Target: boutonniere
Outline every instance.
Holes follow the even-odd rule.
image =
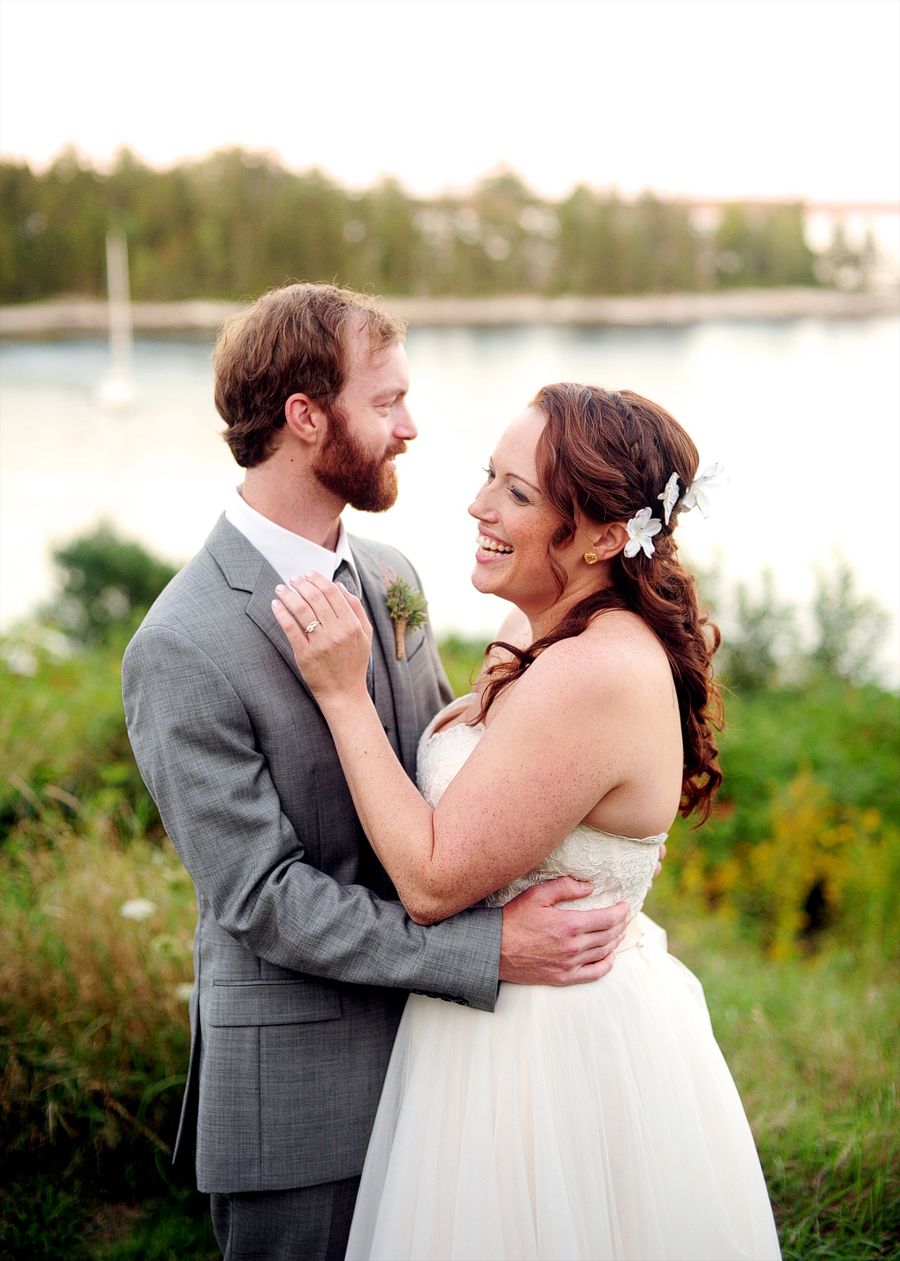
[[[391,568],[386,571],[382,564],[382,571],[387,593],[386,603],[394,628],[397,661],[405,658],[405,633],[425,624],[427,601],[420,591],[412,587]]]

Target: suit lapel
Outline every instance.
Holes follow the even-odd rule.
[[[206,542],[206,547],[215,560],[232,589],[246,591],[250,597],[246,609],[247,614],[278,651],[312,702],[317,704],[298,669],[288,642],[272,611],[271,604],[275,587],[282,579],[261,554],[227,519],[223,513]],[[386,602],[386,590],[377,545],[353,537],[351,547],[382,649],[391,685],[398,736],[403,764],[414,773],[420,727],[418,709],[407,661],[397,661],[394,630]]]
[[[379,639],[390,679],[402,761],[407,769],[415,769],[419,730],[416,700],[406,660],[397,661],[394,629],[386,603],[386,590],[380,559],[370,552],[365,542],[354,538],[351,542],[354,557],[371,613],[375,632]]]
[[[207,549],[215,559],[231,589],[248,592],[250,596],[246,609],[247,614],[267,637],[285,661],[314,704],[315,700],[298,669],[287,638],[275,618],[271,605],[276,585],[281,582],[280,577],[258,550],[222,514],[206,543]]]

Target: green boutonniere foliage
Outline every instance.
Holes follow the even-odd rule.
[[[387,593],[387,606],[394,626],[397,661],[405,658],[405,633],[425,624],[427,601],[420,591],[412,587],[392,569],[384,573],[384,577]]]

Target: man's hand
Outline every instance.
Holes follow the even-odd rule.
[[[592,981],[604,976],[612,967],[615,949],[624,936],[629,907],[627,901],[608,908],[577,910],[556,907],[557,903],[587,896],[593,889],[589,883],[567,876],[531,887],[503,907],[499,980],[523,984],[566,985]]]

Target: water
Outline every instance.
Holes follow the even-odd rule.
[[[701,449],[701,466],[719,461],[730,475],[707,522],[693,512],[680,527],[685,550],[703,566],[717,561],[727,578],[753,580],[765,566],[773,570],[782,593],[802,605],[812,593],[815,566],[829,567],[840,554],[854,566],[861,588],[894,611],[900,601],[900,459],[897,355],[900,320],[889,318],[848,322],[713,323],[678,329],[421,329],[410,332],[411,406],[421,434],[400,462],[401,495],[396,507],[379,518],[348,512],[350,530],[385,540],[408,552],[422,575],[436,629],[490,635],[503,617],[503,602],[476,594],[470,586],[475,527],[465,510],[482,479],[481,471],[505,422],[521,410],[542,383],[569,379],[637,390],[664,405],[683,422]],[[108,416],[95,403],[95,390],[108,364],[108,348],[99,342],[7,343],[0,346],[2,473],[0,484],[0,621],[5,629],[49,596],[54,587],[50,550],[103,518],[173,561],[185,560],[200,546],[241,474],[219,436],[208,344],[142,341],[134,348],[138,403],[125,418]],[[893,642],[887,646],[886,669],[896,678],[899,655]]]

